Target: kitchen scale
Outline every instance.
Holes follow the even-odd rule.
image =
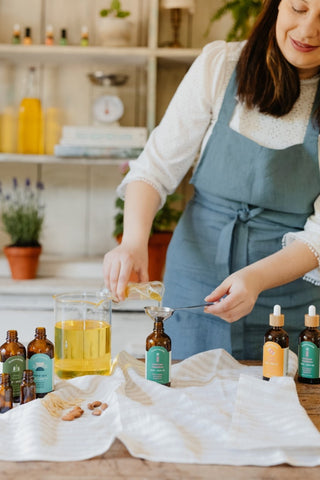
[[[101,70],[93,73],[89,73],[88,76],[93,85],[101,87],[108,87],[104,89],[109,92],[98,96],[94,101],[92,107],[92,112],[94,125],[98,125],[119,126],[119,121],[124,113],[124,105],[120,97],[116,94],[112,93],[116,89],[113,87],[123,86],[126,82],[129,76],[121,74],[104,74]]]

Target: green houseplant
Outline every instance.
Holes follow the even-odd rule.
[[[105,46],[126,46],[130,44],[132,32],[132,24],[127,18],[132,13],[127,10],[123,10],[120,0],[112,0],[109,7],[104,9],[100,10],[99,15],[100,19],[97,26],[101,44]]]
[[[40,242],[40,236],[42,231],[44,216],[44,206],[42,198],[42,193],[44,188],[41,182],[37,183],[35,189],[32,188],[30,180],[26,178],[24,186],[20,187],[16,178],[13,178],[13,184],[11,193],[4,193],[0,184],[0,194],[1,216],[4,231],[10,236],[10,244],[3,248],[5,254],[8,260],[13,279],[22,279],[35,278],[38,265],[38,261],[42,248]]]
[[[130,13],[131,12],[122,10],[121,3],[119,0],[112,0],[112,1],[109,8],[100,10],[100,15],[101,17],[105,17],[109,15],[120,18],[124,18],[130,15]]]
[[[162,280],[166,254],[168,246],[172,236],[173,231],[182,213],[181,209],[176,207],[176,203],[182,199],[182,195],[176,192],[168,196],[165,203],[162,208],[158,211],[155,217],[151,228],[148,247],[149,259],[149,280]],[[116,200],[115,204],[117,211],[116,215],[114,217],[114,228],[113,235],[120,243],[123,232],[123,222],[124,200],[118,197]],[[129,170],[129,166],[127,161],[119,167],[121,172],[124,176]],[[132,281],[136,281],[133,275]]]
[[[256,18],[262,9],[263,0],[224,0],[224,4],[218,9],[210,19],[208,28],[205,34],[207,36],[213,23],[221,19],[225,14],[231,14],[233,19],[233,24],[227,35],[226,40],[229,41],[237,41],[245,39],[248,35]]]

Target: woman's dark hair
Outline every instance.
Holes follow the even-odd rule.
[[[290,64],[281,53],[276,40],[276,23],[278,12],[278,7],[281,0],[265,0],[263,8],[241,53],[237,66],[238,96],[240,100],[246,104],[249,108],[258,107],[259,111],[276,117],[280,117],[290,112],[300,94],[300,81],[297,68]],[[314,113],[316,122],[320,127],[320,105]]]

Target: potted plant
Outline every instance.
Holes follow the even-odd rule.
[[[17,179],[14,177],[12,192],[9,194],[4,194],[0,184],[0,194],[1,218],[4,230],[10,237],[11,243],[3,248],[5,254],[8,260],[13,279],[26,279],[35,278],[37,271],[38,261],[42,248],[39,242],[40,236],[42,230],[44,217],[44,207],[42,199],[43,184],[38,182],[34,191],[28,178],[23,187],[19,187]]]
[[[262,8],[263,0],[224,0],[224,4],[220,7],[210,19],[208,28],[205,34],[207,36],[213,23],[220,19],[226,14],[230,13],[233,18],[233,25],[229,31],[226,38],[227,41],[237,41],[246,39],[252,27],[255,20]]]
[[[157,213],[154,219],[151,229],[148,246],[148,252],[149,262],[148,269],[150,281],[163,279],[164,269],[167,249],[175,227],[183,211],[175,206],[176,202],[182,199],[182,195],[176,192],[168,196],[164,205]],[[114,218],[115,224],[113,235],[120,244],[123,232],[123,222],[124,200],[118,197],[115,203],[117,212]],[[121,166],[121,172],[124,176],[128,172],[129,168],[128,161]],[[134,272],[131,277],[131,281],[138,281]]]
[[[132,26],[131,22],[127,18],[130,14],[130,12],[122,9],[120,0],[112,0],[109,8],[100,10],[100,18],[98,24],[98,30],[100,41],[103,46],[125,46],[129,45],[131,40]]]

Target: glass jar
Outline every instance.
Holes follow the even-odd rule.
[[[58,377],[66,379],[84,375],[94,374],[109,375],[111,370],[111,327],[112,303],[109,296],[102,296],[97,292],[75,292],[55,295],[55,372]]]

